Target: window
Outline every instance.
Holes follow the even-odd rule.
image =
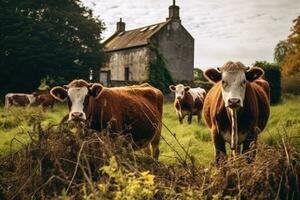
[[[111,74],[109,70],[107,71],[100,71],[100,83],[101,83],[105,86],[109,86],[110,84],[110,76]]]
[[[125,81],[129,81],[129,67],[125,67],[124,75],[124,79]]]

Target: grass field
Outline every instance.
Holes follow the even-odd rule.
[[[185,154],[183,149],[172,135],[170,132],[176,135],[177,139],[184,148],[188,152],[195,157],[196,163],[207,164],[212,163],[214,156],[214,152],[210,137],[210,132],[203,120],[200,126],[197,123],[196,117],[193,118],[193,123],[190,125],[187,124],[187,118],[185,118],[183,125],[180,125],[171,102],[164,104],[164,111],[163,120],[164,126],[162,134],[162,139],[160,145],[161,152],[160,156],[160,160],[166,163],[173,163],[178,162],[176,158],[179,155],[184,158]],[[8,154],[11,150],[15,150],[19,148],[30,140],[28,133],[32,131],[32,122],[38,120],[42,121],[42,126],[45,127],[50,124],[57,124],[67,112],[66,106],[62,104],[57,104],[53,109],[46,112],[43,112],[37,108],[24,109],[22,108],[13,108],[7,111],[0,107],[0,155]],[[271,116],[268,122],[267,128],[259,135],[259,140],[271,145],[275,143],[282,137],[279,137],[286,134],[292,137],[293,143],[300,147],[300,96],[286,95],[283,98],[282,103],[271,107]]]

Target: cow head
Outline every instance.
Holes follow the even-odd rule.
[[[185,86],[181,84],[179,84],[175,86],[174,85],[170,85],[169,87],[170,91],[174,92],[175,94],[175,99],[182,100],[184,98],[185,94],[185,92],[189,91],[190,87],[189,86]]]
[[[87,115],[86,114],[90,97],[95,97],[102,91],[103,87],[101,84],[94,83],[87,83],[86,81],[82,80],[74,80],[66,86],[60,87],[62,86],[57,86],[51,89],[50,94],[56,99],[60,101],[65,101],[67,98],[69,109],[69,116],[68,121],[72,120],[77,121],[85,120],[87,119]]]
[[[217,83],[221,81],[222,95],[223,99],[225,103],[225,107],[234,108],[238,108],[243,107],[244,97],[245,99],[246,86],[247,82],[251,82],[261,77],[264,73],[263,69],[256,67],[252,67],[250,70],[249,67],[245,67],[241,62],[234,62],[230,61],[226,63],[220,68],[216,69],[211,68],[205,71],[204,75],[210,82]]]

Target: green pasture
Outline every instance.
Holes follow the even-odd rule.
[[[210,132],[202,119],[200,126],[197,123],[196,117],[193,118],[193,123],[190,125],[187,124],[187,117],[182,125],[180,125],[171,102],[165,102],[164,107],[163,123],[164,124],[160,146],[161,153],[160,160],[166,163],[173,163],[178,162],[178,156],[185,160],[185,150],[194,157],[197,163],[208,164],[213,161],[214,156],[214,152],[210,136]],[[39,108],[34,107],[29,109],[19,108],[12,108],[8,110],[4,110],[2,106],[0,109],[0,155],[4,155],[19,148],[23,145],[30,141],[30,134],[33,128],[32,125],[34,121],[41,121],[43,129],[52,124],[57,124],[67,113],[67,107],[63,104],[58,104],[46,112],[42,112]],[[285,95],[280,104],[271,107],[271,116],[268,122],[267,128],[259,135],[259,140],[270,145],[274,144],[287,134],[294,144],[300,147],[300,96],[289,95]]]

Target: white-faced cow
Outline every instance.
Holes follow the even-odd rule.
[[[212,138],[215,149],[216,163],[219,164],[226,158],[225,142],[229,143],[233,155],[240,152],[240,146],[242,143],[243,147],[242,153],[256,148],[257,135],[265,128],[269,115],[270,110],[269,99],[269,84],[261,78],[265,72],[261,68],[253,67],[250,69],[245,67],[242,63],[229,61],[220,68],[216,69],[211,68],[205,71],[205,77],[210,81],[214,83],[214,85],[208,93],[204,103],[204,113],[207,124],[211,130]],[[251,160],[256,155],[254,150],[250,155]]]
[[[198,119],[198,123],[200,123],[201,119],[201,113],[206,93],[206,92],[203,88],[197,87],[199,88],[190,88],[189,86],[185,86],[181,84],[179,84],[175,86],[170,84],[169,88],[171,91],[175,93],[175,95],[174,106],[179,119],[179,122],[182,124],[185,116],[188,115],[188,123],[191,124],[193,115],[197,115]]]
[[[130,134],[134,144],[133,146],[138,149],[152,146],[152,153],[153,157],[158,158],[159,152],[159,144],[162,122],[163,96],[162,92],[146,83],[142,85],[123,87],[108,88],[96,83],[92,84],[82,80],[75,80],[64,87],[59,86],[52,88],[50,92],[53,97],[61,101],[67,99],[69,108],[69,115],[68,120],[78,121],[85,120],[89,122],[90,128],[100,131],[104,129],[109,129],[109,132]]]
[[[30,94],[18,93],[7,93],[5,97],[5,107],[6,109],[14,105],[16,106],[29,107],[34,103],[36,102],[36,98],[37,94],[35,93]]]

